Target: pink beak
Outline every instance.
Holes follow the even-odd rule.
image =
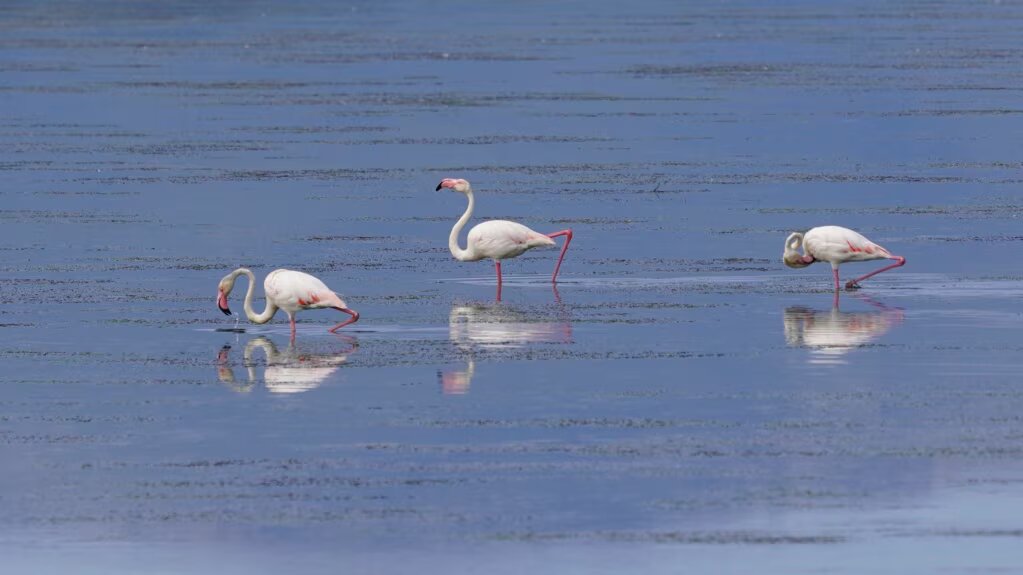
[[[443,188],[450,188],[454,187],[454,180],[449,178],[445,178],[438,184],[435,191],[439,191]]]
[[[222,290],[218,290],[217,307],[226,315],[231,315],[226,296]]]

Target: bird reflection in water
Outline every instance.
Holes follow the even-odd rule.
[[[229,361],[230,346],[224,346],[218,354],[217,367],[219,380],[239,392],[250,392],[261,379],[269,392],[277,394],[288,394],[301,393],[318,387],[347,362],[348,356],[358,349],[357,339],[345,336],[338,336],[347,344],[347,349],[332,353],[314,353],[304,352],[293,343],[282,352],[270,339],[262,336],[251,339],[246,343],[243,354],[243,364],[247,372],[247,381],[240,382],[236,379]],[[265,367],[262,378],[258,378],[257,367],[259,363],[256,356],[260,349],[265,357]]]
[[[845,355],[852,350],[871,344],[895,326],[901,323],[905,317],[902,309],[890,308],[867,298],[858,298],[876,308],[868,311],[846,312],[839,310],[837,297],[830,311],[814,310],[801,306],[795,306],[784,309],[784,331],[787,344],[792,347],[801,347],[808,348],[811,354],[808,363],[819,365],[837,365],[849,363]]]
[[[565,309],[561,308],[555,321],[537,321],[537,315],[524,312],[504,303],[454,304],[449,315],[449,337],[466,362],[466,369],[442,371],[438,373],[443,394],[464,394],[468,392],[475,370],[475,359],[477,354],[489,351],[514,349],[540,343],[572,343],[572,326]],[[560,299],[556,300],[560,308]]]

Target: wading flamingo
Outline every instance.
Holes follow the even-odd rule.
[[[887,270],[904,265],[906,260],[901,256],[893,255],[883,247],[872,242],[862,235],[852,230],[837,226],[822,226],[813,228],[804,233],[793,233],[786,239],[783,260],[786,265],[793,268],[805,267],[817,261],[829,262],[832,267],[836,291],[840,289],[840,282],[838,269],[841,263],[882,259],[895,259],[895,263],[847,282],[846,289],[860,288],[859,282]],[[798,250],[803,249],[802,255]]]
[[[495,261],[496,267],[499,300],[502,281],[501,260],[516,257],[534,247],[556,246],[553,237],[567,236],[551,278],[555,284],[561,264],[574,233],[569,229],[547,234],[537,232],[521,224],[505,220],[489,220],[476,225],[468,232],[467,249],[461,249],[458,244],[458,235],[471,217],[474,209],[474,198],[472,189],[468,180],[445,178],[437,185],[436,190],[448,188],[466,195],[468,199],[468,206],[465,212],[452,228],[449,238],[449,248],[454,258],[460,261],[476,261],[488,258]]]
[[[263,312],[257,315],[251,306],[255,288],[255,275],[247,268],[238,268],[223,278],[219,283],[217,301],[218,308],[226,315],[231,315],[227,299],[239,275],[247,276],[249,283],[244,302],[244,311],[249,321],[256,324],[264,324],[270,321],[278,309],[284,310],[290,319],[291,339],[295,338],[296,329],[295,314],[299,310],[332,308],[350,315],[351,318],[329,329],[332,333],[344,326],[359,320],[359,313],[348,308],[346,303],[320,280],[313,276],[302,272],[284,269],[278,269],[269,273],[264,282],[266,306]]]

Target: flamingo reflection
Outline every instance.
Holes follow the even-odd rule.
[[[247,372],[247,381],[241,382],[237,381],[228,359],[230,346],[225,346],[219,351],[217,364],[219,380],[231,386],[235,391],[250,392],[257,382],[261,379],[269,392],[277,394],[288,394],[301,393],[318,387],[340,368],[347,360],[349,355],[358,349],[357,340],[347,337],[343,338],[350,348],[336,353],[315,353],[303,352],[293,343],[282,352],[270,339],[260,336],[247,341],[243,353],[243,363]],[[256,356],[259,349],[263,352],[265,359],[265,367],[262,378],[258,378]]]
[[[882,336],[904,320],[903,309],[889,308],[870,300],[863,300],[877,309],[868,311],[842,312],[836,303],[829,311],[811,309],[801,306],[788,307],[784,312],[784,332],[788,346],[808,348],[811,353],[808,363],[826,365],[844,364],[848,362],[844,356],[854,349],[868,345]]]
[[[463,394],[468,392],[475,369],[475,357],[477,353],[496,350],[521,348],[535,343],[572,343],[572,323],[563,312],[556,321],[536,321],[536,316],[517,310],[510,306],[498,302],[491,304],[477,304],[453,305],[449,315],[449,337],[466,361],[466,368],[462,370],[451,370],[438,372],[443,394]]]

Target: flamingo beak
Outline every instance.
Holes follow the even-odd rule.
[[[437,186],[435,191],[439,191],[444,188],[454,188],[454,180],[448,178],[444,178]]]
[[[225,293],[221,290],[218,290],[217,307],[226,315],[231,315],[232,312],[230,311]]]

